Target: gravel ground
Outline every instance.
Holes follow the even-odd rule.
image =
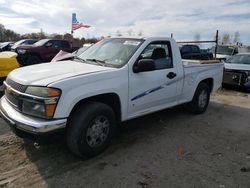
[[[0,187],[108,187],[165,187],[217,187],[221,188],[228,187],[250,187],[250,94],[233,91],[221,90],[212,96],[212,100],[205,114],[199,115],[193,115],[188,113],[180,107],[166,110],[123,123],[121,130],[114,142],[105,152],[97,157],[87,160],[82,160],[72,155],[66,147],[64,141],[42,146],[35,146],[32,142],[24,141],[13,134],[0,117]]]

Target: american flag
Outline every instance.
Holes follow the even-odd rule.
[[[73,13],[72,16],[72,31],[76,30],[83,27],[83,28],[87,28],[92,27],[90,25],[86,25],[78,22],[76,17],[76,13]]]

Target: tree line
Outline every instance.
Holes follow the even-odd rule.
[[[76,46],[80,46],[84,44],[85,43],[94,43],[105,37],[96,38],[94,37],[86,39],[87,38],[73,38],[73,37],[70,33],[60,34],[45,34],[41,28],[40,32],[34,33],[30,33],[24,34],[22,35],[4,27],[4,25],[0,24],[0,42],[4,42],[11,41],[15,42],[22,39],[43,39],[47,38],[62,39],[73,41],[73,45]],[[222,36],[219,36],[219,44],[226,44],[224,45],[233,44],[241,44],[240,38],[240,34],[237,30],[232,37],[229,33],[223,33]],[[134,36],[136,35],[141,36],[143,35],[142,31],[139,31],[139,34],[136,33],[131,29],[127,31],[127,35],[130,36]],[[198,41],[202,38],[201,37],[200,33],[196,33],[194,36],[194,41]],[[118,30],[116,32],[116,36],[123,36],[122,32]],[[109,37],[111,36],[110,34]]]
[[[94,43],[100,40],[100,38],[96,38],[94,37],[86,39],[84,38],[73,38],[73,37],[70,33],[60,34],[55,33],[55,34],[45,34],[41,28],[40,32],[35,33],[31,33],[23,34],[22,35],[4,27],[4,25],[0,24],[0,42],[6,42],[10,41],[15,42],[22,39],[42,39],[49,38],[58,39],[62,39],[72,41],[74,46],[80,46],[86,43]]]
[[[242,45],[240,38],[240,34],[239,31],[237,31],[233,34],[235,35],[231,35],[228,33],[223,33],[221,37],[220,35],[218,38],[218,44],[223,45]],[[194,41],[199,41],[201,40],[201,36],[200,33],[196,33],[194,36]]]

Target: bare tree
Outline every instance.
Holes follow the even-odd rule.
[[[55,39],[63,39],[64,36],[59,34],[55,35],[52,37]]]
[[[134,30],[130,29],[127,31],[128,35],[128,36],[132,36],[133,32],[133,31]]]
[[[70,33],[66,33],[63,35],[63,39],[68,40],[72,40],[73,38],[73,37]]]
[[[39,38],[40,36],[40,39],[42,39],[46,38],[45,34],[42,28],[41,27],[40,31],[39,35],[40,34]]]
[[[143,33],[141,29],[138,34],[138,36],[143,36]]]
[[[199,33],[196,33],[194,36],[194,41],[200,41],[201,37]],[[201,44],[199,43],[196,44],[200,47],[201,47]]]
[[[0,41],[1,43],[4,39],[4,27],[1,23],[0,25]]]
[[[236,44],[240,42],[240,34],[237,30],[237,32],[235,32],[234,36],[233,43]]]
[[[229,34],[228,33],[224,33],[222,37],[222,44],[230,44],[231,42],[231,38]]]
[[[116,32],[116,36],[120,37],[121,36],[123,35],[121,33],[118,29]]]
[[[194,41],[200,41],[201,36],[199,35],[201,34],[197,33],[194,35]]]

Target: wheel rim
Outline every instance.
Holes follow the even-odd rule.
[[[204,90],[203,89],[199,96],[198,103],[198,104],[200,108],[204,108],[205,107],[207,103],[208,95],[206,91]]]
[[[86,135],[86,140],[89,146],[92,147],[97,147],[103,144],[106,140],[108,136],[109,132],[110,128],[109,130],[110,124],[108,118],[105,116],[98,116],[93,120],[91,125],[88,128]]]

